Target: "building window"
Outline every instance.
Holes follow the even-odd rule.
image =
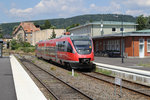
[[[147,39],[147,52],[150,52],[150,39]]]
[[[98,45],[98,41],[96,41],[96,51],[98,51],[99,50]]]
[[[123,30],[124,32],[124,28],[120,28],[121,33]]]
[[[116,28],[112,28],[112,31],[115,32],[116,30]]]

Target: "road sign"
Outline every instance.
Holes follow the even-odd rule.
[[[120,85],[122,85],[122,79],[117,77],[115,77],[115,84]]]
[[[116,89],[116,85],[119,85],[120,87],[120,95],[118,96],[122,97],[122,79],[117,77],[115,77],[115,92],[114,90],[115,94],[115,98],[116,96],[116,91],[117,93]]]

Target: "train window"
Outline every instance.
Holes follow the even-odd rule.
[[[67,48],[67,52],[73,53],[73,51],[72,47],[70,43],[68,43]]]
[[[58,51],[65,51],[65,41],[61,42],[58,42]]]
[[[35,46],[35,49],[37,49],[37,43]]]

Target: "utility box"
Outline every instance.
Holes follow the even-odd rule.
[[[4,41],[0,40],[0,58],[2,58],[2,57],[3,51],[2,53],[3,49],[3,42]]]

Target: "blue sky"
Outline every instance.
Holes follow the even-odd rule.
[[[1,11],[0,18],[0,23],[5,23],[23,21],[34,20],[47,19],[62,18],[66,18],[80,15],[87,14],[125,14],[130,15],[137,16],[142,14],[146,16],[149,16],[150,12],[150,0],[0,0],[0,13]]]

